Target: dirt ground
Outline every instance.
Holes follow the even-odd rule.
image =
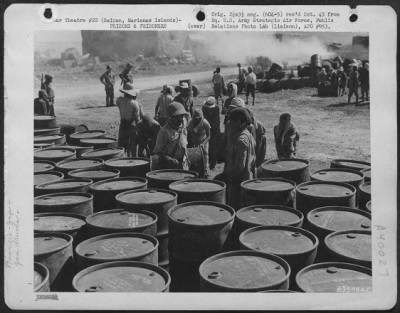
[[[315,88],[305,88],[297,90],[283,90],[270,94],[256,93],[256,105],[251,107],[258,119],[262,121],[267,130],[267,152],[266,159],[276,158],[273,134],[273,126],[277,124],[280,113],[289,112],[300,134],[300,142],[298,146],[298,157],[310,160],[310,172],[328,167],[332,159],[341,158],[369,161],[371,157],[370,146],[370,115],[369,104],[358,106],[353,104],[347,105],[347,96],[321,98],[317,96]],[[74,125],[85,124],[91,129],[101,129],[106,131],[108,135],[117,137],[119,124],[119,112],[117,107],[105,107],[105,97],[104,90],[98,79],[80,75],[74,79],[60,76],[55,78],[55,86],[56,100],[55,109],[58,123]],[[139,101],[143,104],[144,112],[154,114],[155,103],[165,79],[161,77],[153,76],[147,88],[141,90]],[[196,83],[200,89],[200,96],[195,99],[196,106],[202,105],[206,97],[212,94],[212,87],[210,81],[213,69],[209,69],[209,74],[196,76]],[[223,165],[219,164],[211,176],[221,171]],[[116,96],[120,95],[116,82]],[[189,74],[181,74],[183,79],[187,78]],[[134,79],[139,83],[142,78],[138,77]],[[174,78],[181,75],[174,73]]]

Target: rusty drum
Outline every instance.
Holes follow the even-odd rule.
[[[301,159],[283,159],[281,160],[272,160],[264,162],[260,167],[260,178],[284,178],[293,181],[297,184],[299,184],[310,180],[309,167],[309,161]]]
[[[93,213],[93,196],[88,193],[80,193],[70,192],[68,193],[58,193],[43,195],[34,198],[34,209],[35,213],[61,212],[72,213],[81,214],[79,215],[87,216]]]
[[[81,242],[75,249],[77,268],[82,269],[97,264],[115,261],[139,261],[158,265],[158,242],[155,237],[142,233],[124,232],[126,233],[114,233],[97,236]]]
[[[174,182],[186,179],[191,179],[196,178],[200,175],[197,172],[193,171],[182,170],[176,169],[167,169],[163,170],[158,170],[149,172],[145,175],[148,181],[149,187],[154,188],[168,189],[170,184]]]
[[[145,178],[137,177],[125,177],[121,178],[113,178],[99,181],[95,183],[90,187],[90,191],[94,197],[94,212],[97,212],[105,210],[111,210],[116,208],[116,200],[115,198],[117,194],[130,190],[134,190],[145,189],[147,186],[147,182]],[[113,171],[119,171],[114,169]]]
[[[92,266],[80,271],[73,279],[73,286],[75,291],[82,292],[168,292],[171,281],[171,277],[166,271],[159,267],[152,264],[132,261],[117,261],[115,262],[109,262]]]
[[[182,203],[196,201],[209,201],[222,203],[226,203],[226,185],[224,182],[216,180],[202,179],[194,178],[196,179],[187,179],[179,181],[174,182],[169,185],[169,189],[177,193],[178,195],[178,203]]]

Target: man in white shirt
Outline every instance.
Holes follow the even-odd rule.
[[[250,65],[248,68],[248,73],[245,80],[246,88],[246,104],[248,104],[248,98],[250,93],[252,97],[252,104],[254,107],[255,103],[255,94],[256,80],[256,76],[254,72],[253,73],[253,69]]]

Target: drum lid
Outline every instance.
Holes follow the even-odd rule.
[[[276,179],[253,179],[255,180],[251,180],[243,182],[242,185],[243,188],[251,190],[264,191],[272,191],[270,192],[279,191],[292,190],[296,186],[288,181]]]
[[[340,255],[356,260],[371,262],[372,260],[371,231],[363,231],[359,232],[355,231],[346,231],[344,232],[339,232],[333,233],[327,237],[326,236],[325,242],[328,248]]]
[[[263,225],[289,225],[297,223],[301,218],[300,212],[296,214],[294,210],[288,207],[274,206],[256,206],[258,205],[240,209],[236,214],[237,218],[244,221],[254,224]]]
[[[162,203],[174,200],[177,197],[173,194],[168,192],[154,189],[149,190],[140,191],[132,192],[127,192],[117,196],[117,200],[122,202],[136,204],[142,204],[149,205],[153,204]]]
[[[222,205],[220,206],[215,203],[215,205],[211,204],[199,203],[194,202],[188,203],[174,207],[169,213],[170,218],[177,222],[193,225],[212,225],[227,222],[232,218],[232,213]]]
[[[57,235],[53,233],[51,234],[44,234],[46,233],[39,235],[35,235],[34,242],[34,255],[37,256],[43,254],[45,254],[55,252],[67,246],[71,243],[72,243],[72,237],[69,236],[70,240],[67,239],[67,235],[63,234]]]
[[[264,169],[268,171],[282,172],[289,171],[299,170],[304,169],[308,167],[308,163],[304,160],[292,159],[290,160],[276,160],[264,162],[261,166]]]
[[[91,194],[79,193],[62,193],[60,194],[50,194],[42,196],[36,197],[34,200],[34,204],[37,205],[70,205],[79,204],[83,202],[85,202],[91,199],[92,195]]]
[[[37,214],[34,218],[34,231],[38,231],[43,232],[47,231],[50,232],[56,232],[71,231],[80,229],[85,224],[85,220],[77,217],[69,216],[55,215],[51,215],[37,216]]]
[[[146,174],[147,177],[153,179],[160,180],[173,181],[177,181],[190,178],[195,178],[197,175],[192,172],[188,171],[180,170],[161,170],[157,171],[153,171]]]
[[[208,192],[215,192],[219,191],[224,190],[225,186],[221,185],[222,184],[215,181],[209,180],[210,181],[193,179],[194,180],[186,180],[178,181],[170,185],[171,190],[177,191],[180,192],[203,193]]]
[[[34,174],[34,184],[35,186],[60,180],[63,178],[60,174],[44,172],[45,173],[42,173]]]
[[[106,161],[106,165],[116,167],[133,167],[142,165],[149,164],[149,161],[141,159],[129,158],[122,158],[120,159],[114,159]]]
[[[358,181],[362,180],[362,174],[361,174],[354,172],[344,170],[336,169],[330,169],[328,170],[322,170],[315,173],[312,176],[313,179],[324,181],[341,182],[349,182]]]
[[[342,185],[327,183],[323,184],[319,183],[312,184],[306,183],[298,186],[296,191],[300,191],[303,194],[310,196],[321,197],[345,197],[353,195],[354,191],[350,188],[346,186]]]
[[[56,167],[55,166],[49,162],[43,161],[35,161],[34,164],[34,173],[38,173],[52,170]]]
[[[75,160],[61,161],[63,163],[59,163],[58,162],[57,167],[65,169],[77,169],[94,167],[99,166],[102,164],[102,160],[90,159],[73,159]]]
[[[123,178],[120,178],[103,181],[98,182],[90,187],[94,190],[104,190],[102,191],[111,190],[121,190],[136,189],[142,187],[146,185],[146,182],[143,180],[136,179],[132,177],[131,178],[127,177]]]
[[[100,212],[87,217],[87,223],[94,226],[104,228],[120,229],[137,228],[152,224],[154,221],[154,217],[148,214],[142,212],[138,213],[129,212],[124,210],[110,210]]]

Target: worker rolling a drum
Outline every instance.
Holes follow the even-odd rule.
[[[274,132],[275,142],[278,159],[287,159],[294,158],[296,154],[297,147],[297,143],[300,137],[295,127],[291,121],[291,116],[288,112],[280,115],[280,119],[279,124],[274,127]]]
[[[106,100],[106,107],[113,106],[114,106],[114,94],[115,76],[110,65],[107,65],[106,70],[107,71],[101,75],[100,79],[101,83],[105,86]]]
[[[128,156],[136,156],[136,146],[137,126],[143,116],[143,112],[142,105],[136,100],[137,96],[137,91],[133,87],[132,83],[125,84],[125,88],[120,90],[125,96],[117,98],[117,105],[119,109],[120,113],[120,124],[118,142],[119,146],[124,148]]]
[[[251,118],[248,111],[244,108],[240,107],[231,110],[229,114],[229,119],[227,125],[227,130],[229,133],[226,149],[226,161],[222,175],[217,175],[215,179],[225,181],[227,184],[227,194],[228,204],[237,209],[241,206],[240,199],[240,193],[241,189],[240,185],[243,181],[254,178],[256,175],[256,167],[255,144],[254,138],[249,132],[248,127],[251,122]]]
[[[168,119],[167,107],[173,100],[173,95],[172,97],[173,90],[171,86],[165,85],[164,84],[161,94],[157,100],[157,101],[155,109],[155,118],[159,123],[162,127],[163,126],[165,125]]]
[[[142,120],[138,123],[137,128],[137,134],[138,156],[141,157],[149,157],[153,152],[156,142],[157,138],[160,128],[160,124],[155,120],[148,114],[144,114]]]
[[[181,103],[173,101],[167,108],[169,118],[166,124],[160,130],[158,134],[152,157],[153,169],[188,169],[187,158],[186,160],[187,138],[187,131],[186,127],[187,123],[188,113]]]

